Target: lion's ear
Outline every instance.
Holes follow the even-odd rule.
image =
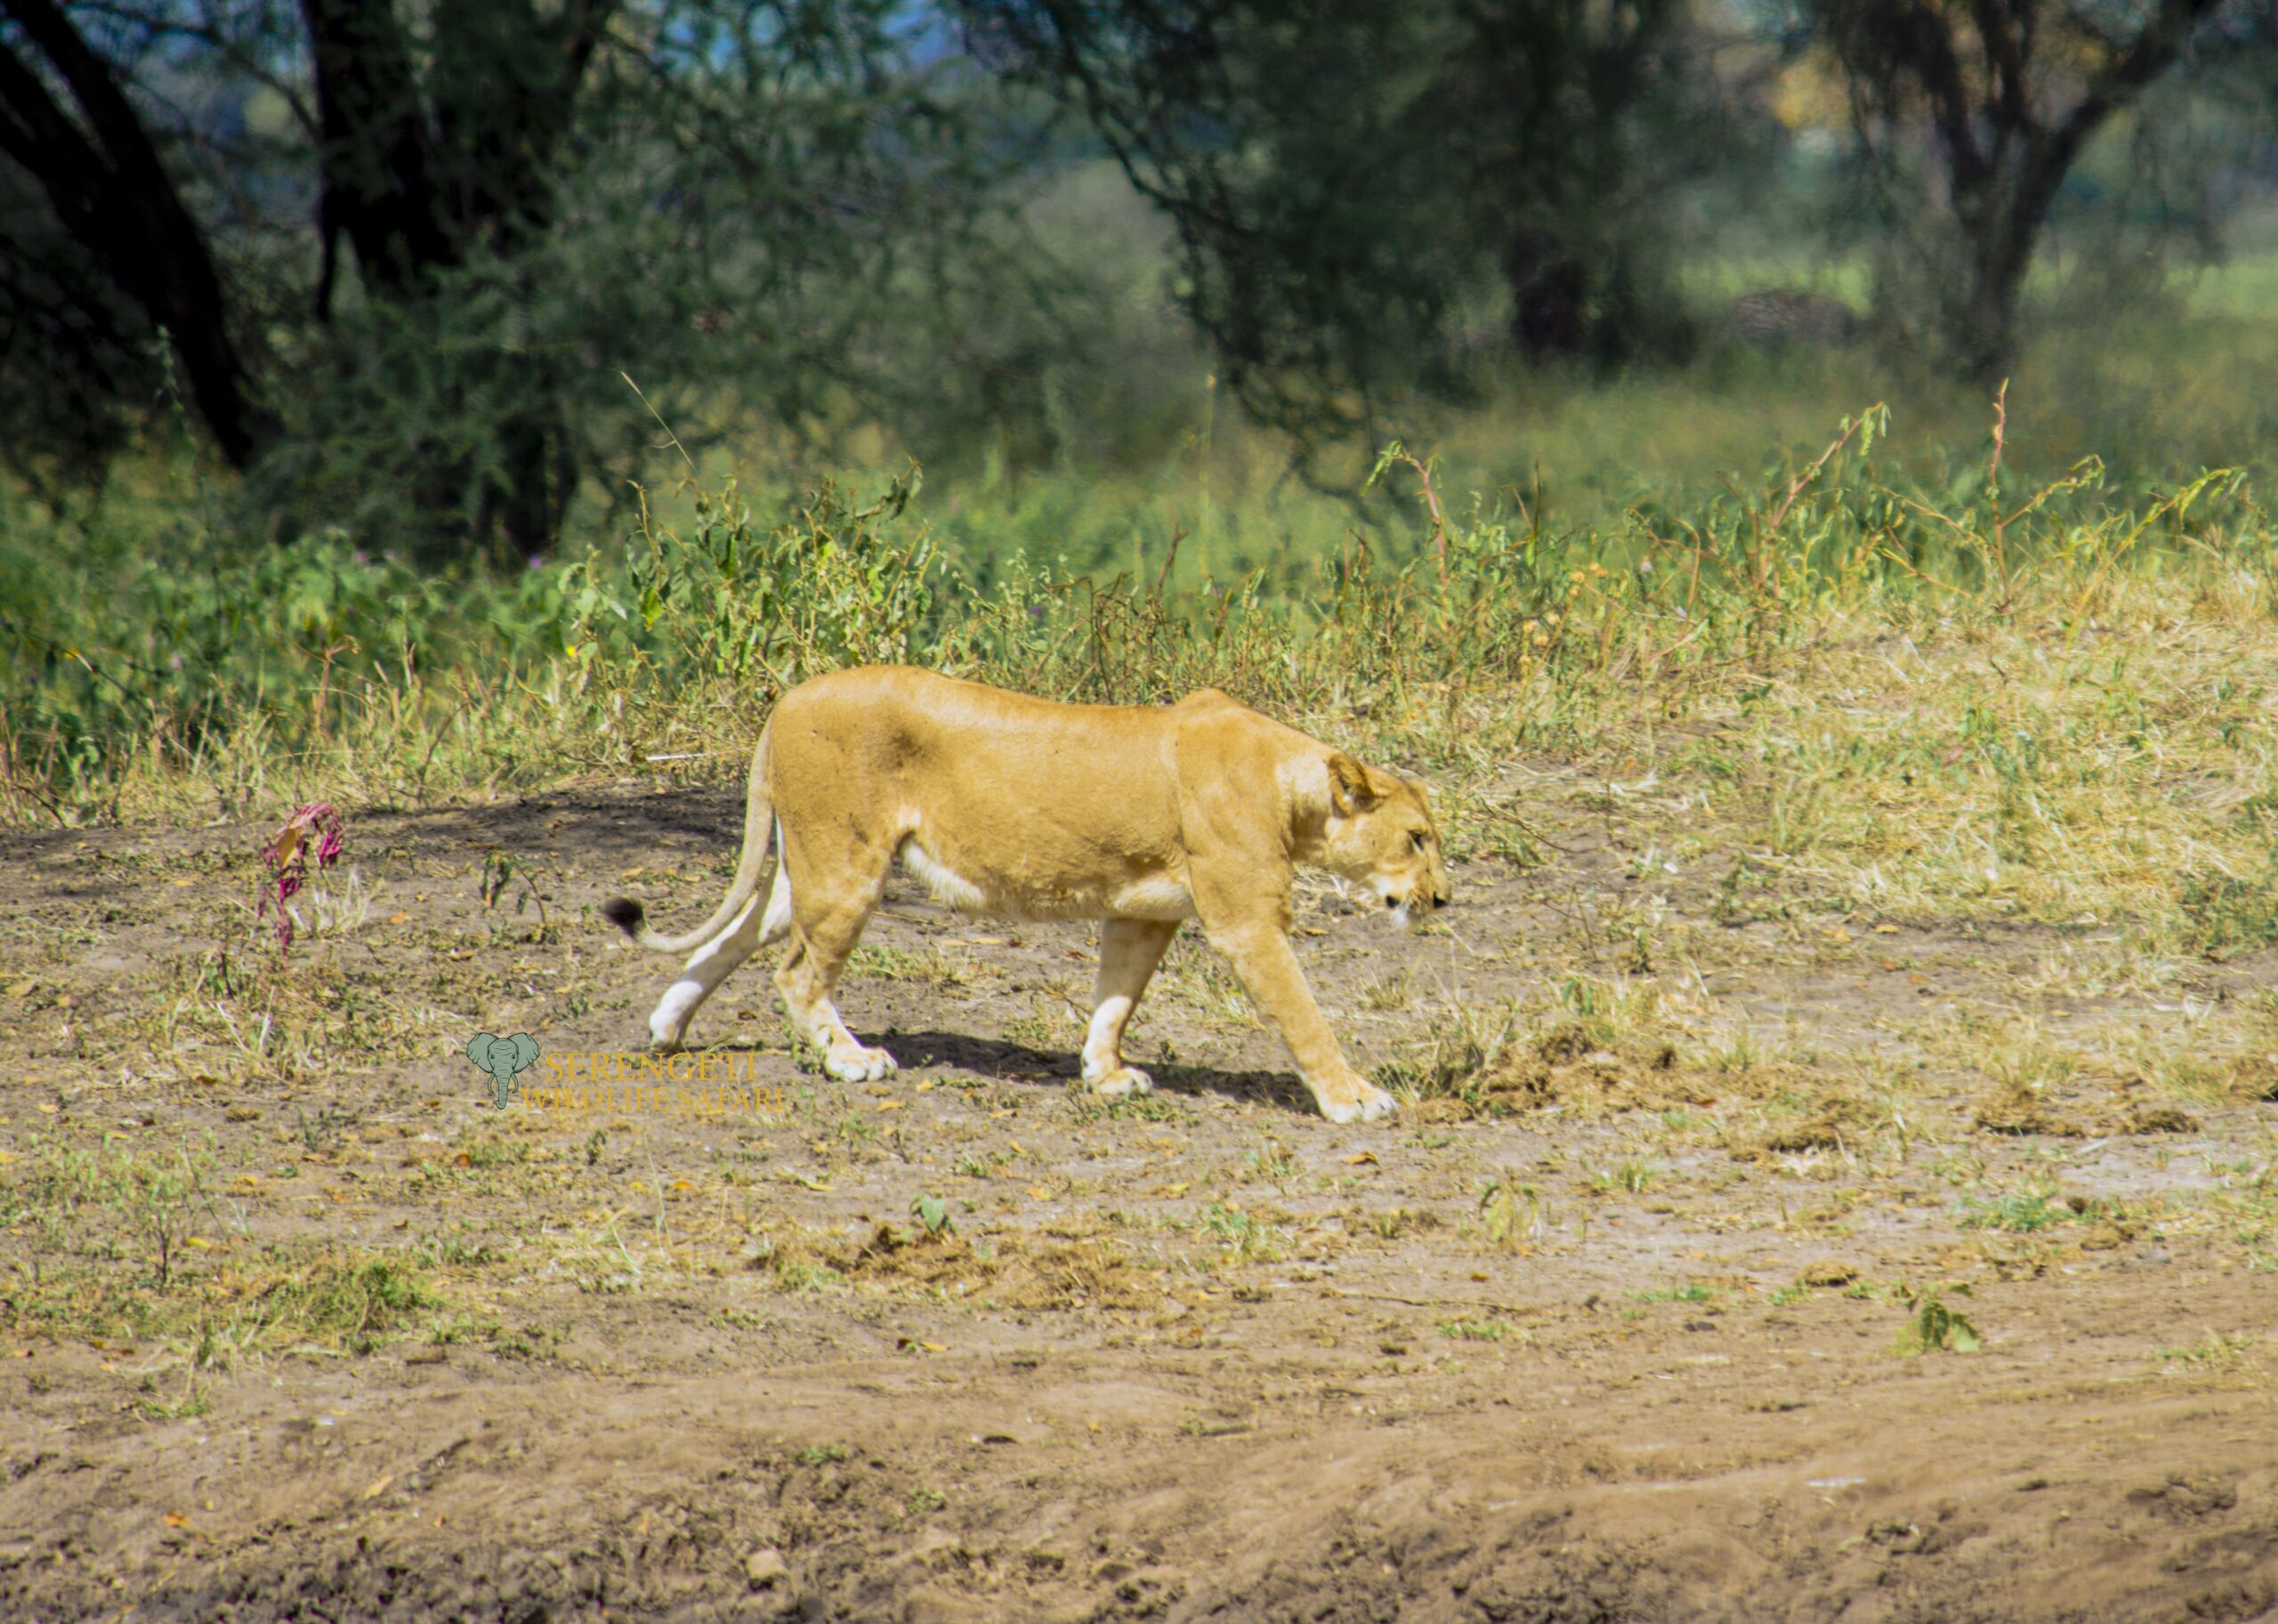
[[[1349,816],[1372,809],[1382,798],[1372,783],[1369,771],[1365,766],[1341,752],[1332,752],[1327,763],[1332,806],[1338,816]]]

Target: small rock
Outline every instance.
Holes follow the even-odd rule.
[[[779,1551],[771,1547],[754,1551],[747,1559],[745,1569],[747,1580],[754,1589],[770,1588],[788,1578],[789,1571],[787,1562]]]

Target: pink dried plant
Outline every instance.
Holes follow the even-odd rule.
[[[295,920],[287,903],[303,887],[311,844],[319,872],[334,865],[344,849],[344,820],[330,803],[314,803],[303,805],[264,846],[263,855],[272,875],[262,895],[256,917],[267,917],[273,904],[275,916],[273,926],[281,953],[288,951],[295,934]]]

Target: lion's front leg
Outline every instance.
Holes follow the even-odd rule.
[[[1110,918],[1102,927],[1095,1013],[1083,1052],[1083,1076],[1096,1094],[1119,1095],[1151,1089],[1152,1079],[1144,1071],[1124,1062],[1119,1047],[1126,1025],[1179,926],[1175,922]]]
[[[1295,953],[1279,921],[1250,919],[1213,922],[1207,915],[1202,921],[1209,941],[1231,959],[1251,999],[1274,1024],[1297,1062],[1304,1079],[1323,1114],[1334,1122],[1372,1121],[1391,1114],[1398,1107],[1391,1095],[1361,1078],[1345,1061],[1337,1039],[1315,1002]]]

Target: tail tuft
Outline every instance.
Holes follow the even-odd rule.
[[[637,940],[644,921],[644,907],[640,901],[620,897],[610,899],[601,906],[600,911],[603,917],[617,925],[628,936]]]

